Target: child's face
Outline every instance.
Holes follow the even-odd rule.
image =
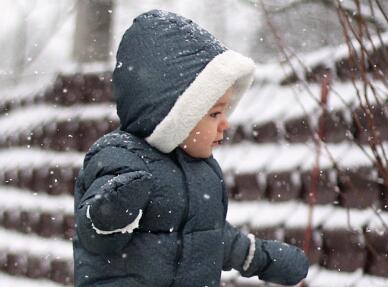
[[[211,156],[213,147],[219,145],[218,141],[222,140],[224,131],[229,127],[229,124],[226,117],[225,111],[230,108],[230,104],[233,93],[232,86],[225,93],[198,123],[195,128],[191,131],[189,136],[184,140],[180,147],[193,157],[204,158]]]

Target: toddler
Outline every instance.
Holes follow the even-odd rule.
[[[277,241],[261,240],[251,234],[245,235],[226,221],[228,199],[221,169],[212,155],[212,148],[222,142],[224,132],[228,127],[227,119],[243,94],[252,84],[255,66],[252,60],[227,48],[209,33],[190,20],[173,13],[153,9],[136,17],[132,25],[124,34],[117,52],[117,64],[113,73],[113,89],[120,124],[119,128],[97,140],[87,152],[75,188],[76,235],[73,241],[75,272],[75,286],[178,287],[220,286],[221,270],[237,269],[244,277],[258,276],[262,280],[287,285],[295,285],[307,275],[308,263],[302,251],[297,248]]]

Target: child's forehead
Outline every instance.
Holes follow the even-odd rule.
[[[214,104],[212,108],[221,107],[223,107],[229,104],[233,95],[233,91],[232,88],[229,88],[222,97],[221,96],[215,104]]]

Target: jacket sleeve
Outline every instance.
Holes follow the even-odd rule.
[[[238,270],[240,273],[243,272],[243,267],[245,262],[249,255],[249,251],[251,246],[251,240],[237,228],[233,226],[227,221],[224,228],[224,253],[223,270],[228,271],[232,269],[232,268]],[[266,264],[267,259],[265,254],[257,254],[261,257],[260,260],[264,264]],[[261,268],[258,265],[257,268]]]
[[[92,169],[86,170],[85,173],[91,174],[94,179],[90,184],[76,206],[76,230],[80,241],[88,251],[101,254],[118,253],[128,243],[131,238],[133,230],[139,226],[139,222],[141,218],[148,201],[152,186],[152,175],[146,170],[146,166],[139,159],[136,155],[116,149],[116,154],[112,157],[112,150],[103,152],[95,158],[96,162],[90,162]],[[108,162],[114,160],[115,155],[117,157],[115,165],[108,165]],[[128,166],[123,165],[123,160]],[[109,159],[105,158],[109,155]]]
[[[256,239],[253,234],[245,235],[227,222],[224,229],[224,263],[223,270],[229,270],[232,268],[238,270],[243,277],[251,277],[256,275],[262,280],[283,285],[295,285],[307,276],[309,265],[306,257],[300,249],[294,246],[274,240],[266,240]]]

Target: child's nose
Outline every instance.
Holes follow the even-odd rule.
[[[225,130],[229,128],[229,124],[227,119],[224,115],[222,119],[221,120],[221,121],[218,126],[218,130],[219,132],[223,132]]]

